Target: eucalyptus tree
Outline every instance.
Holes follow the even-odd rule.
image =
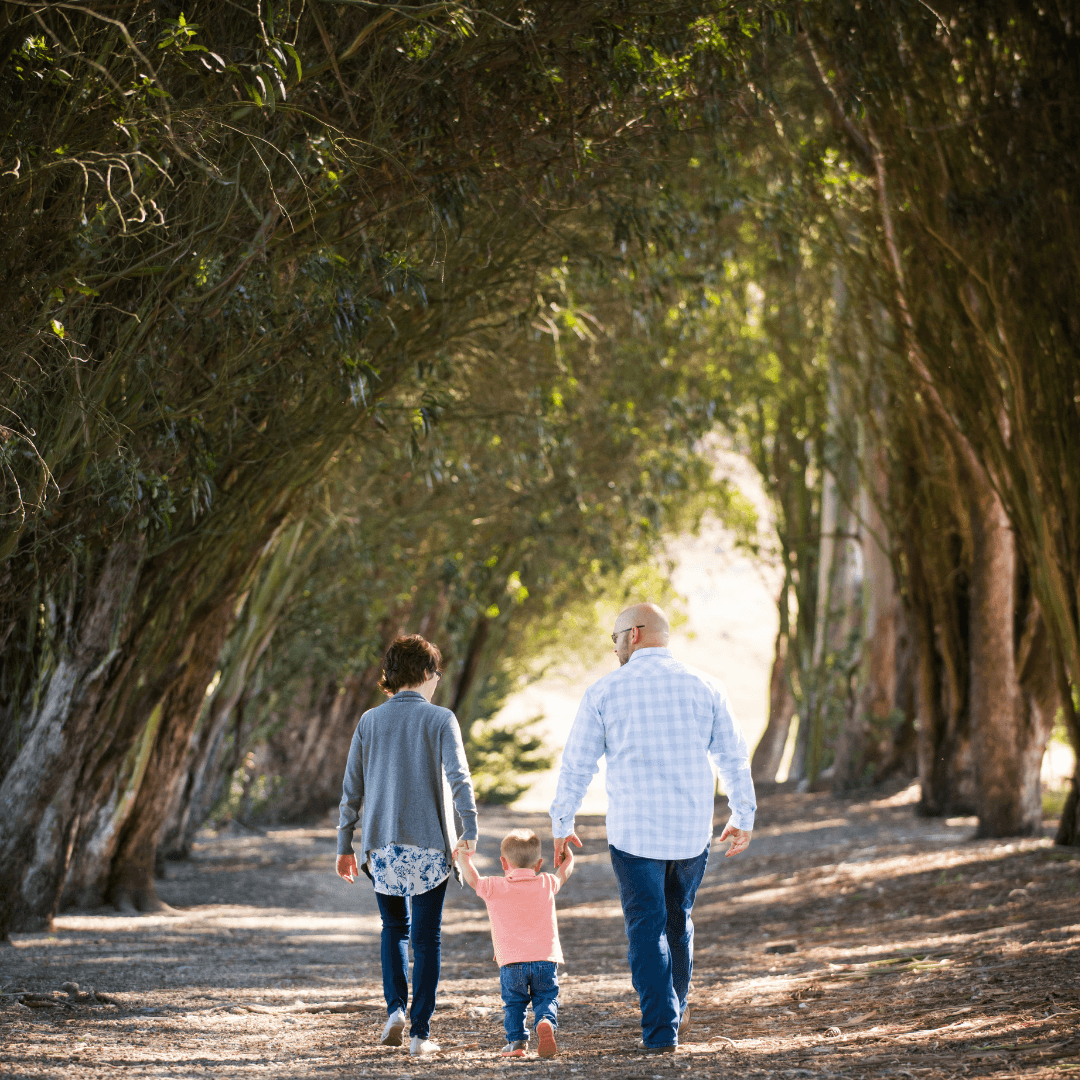
[[[244,726],[222,742],[209,779],[189,786],[221,795],[231,769],[243,776],[235,797],[255,792],[264,815],[298,817],[323,812],[339,795],[342,754],[360,713],[376,702],[381,655],[391,638],[404,631],[421,632],[437,641],[444,653],[444,676],[435,700],[457,713],[482,795],[500,800],[520,791],[513,773],[545,763],[534,735],[476,728],[498,708],[518,676],[530,672],[550,638],[580,609],[620,586],[655,554],[663,531],[692,525],[707,505],[725,511],[729,493],[715,485],[695,445],[713,422],[705,401],[696,400],[682,369],[644,363],[639,350],[626,349],[605,323],[605,305],[583,308],[574,286],[596,301],[596,270],[563,262],[540,283],[544,319],[505,328],[482,348],[474,337],[466,350],[446,354],[447,372],[431,375],[440,388],[430,429],[414,442],[415,403],[380,410],[384,421],[399,437],[355,449],[335,469],[333,502],[340,525],[298,587],[256,693],[248,696]],[[182,855],[200,815],[188,815],[189,831],[170,842]]]
[[[962,521],[967,560],[968,686],[975,799],[983,835],[1033,832],[1040,826],[1039,765],[1056,709],[1063,708],[1074,738],[1078,737],[1071,690],[1080,675],[1080,550],[1078,546],[1077,348],[1073,315],[1078,273],[1074,217],[1068,193],[1076,188],[1080,76],[1075,63],[1077,27],[1072,13],[1063,7],[1003,3],[956,3],[935,11],[916,3],[831,3],[800,6],[803,61],[848,152],[871,181],[869,248],[891,317],[905,390],[900,406],[924,413],[951,464],[954,506]],[[1078,809],[1075,785],[1059,839],[1075,841]]]
[[[0,901],[0,934],[49,921],[78,835],[111,799],[130,800],[142,750],[153,776],[178,768],[242,594],[344,445],[378,419],[375,406],[447,342],[532,306],[534,265],[550,266],[550,217],[574,205],[628,147],[706,111],[718,123],[729,109],[752,30],[736,6],[718,16],[711,5],[551,4],[525,15],[510,2],[481,4],[216,7],[192,20],[137,1],[126,8],[9,1],[0,38],[4,114],[2,372],[6,385],[0,469],[4,482],[0,638],[5,642],[0,743],[0,861],[10,886]],[[150,844],[141,841],[128,861],[114,864],[107,894],[145,907],[154,904]]]

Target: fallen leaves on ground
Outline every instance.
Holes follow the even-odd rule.
[[[64,913],[52,933],[17,935],[14,947],[0,950],[0,1070],[8,1077],[131,1077],[458,1076],[513,1068],[586,1077],[693,1075],[798,1078],[893,1076],[914,1080],[1076,1076],[1080,1063],[1080,851],[1053,848],[1047,839],[972,842],[970,825],[915,818],[907,794],[856,801],[775,789],[762,792],[759,825],[749,852],[729,862],[715,852],[695,907],[696,947],[691,1036],[675,1055],[639,1056],[639,1015],[626,964],[622,923],[601,820],[582,819],[583,858],[558,903],[565,956],[557,1059],[504,1058],[501,1003],[484,907],[470,891],[450,887],[443,933],[443,979],[432,1033],[442,1052],[422,1060],[377,1044],[384,1018],[379,969],[379,924],[369,886],[347,888],[333,876],[333,827],[310,827],[203,836],[192,861],[173,865],[161,891],[175,914],[138,917],[105,913]],[[497,842],[517,824],[543,830],[545,819],[504,810],[481,812],[480,873],[497,873]]]

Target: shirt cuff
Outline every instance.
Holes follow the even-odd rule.
[[[754,826],[754,812],[740,812],[732,810],[726,825],[748,832],[752,831]]]
[[[565,838],[575,832],[575,820],[573,816],[566,818],[552,818],[552,826],[553,836],[559,838]]]
[[[337,854],[340,855],[354,854],[354,849],[352,844],[354,829],[345,829],[339,828],[337,839]]]

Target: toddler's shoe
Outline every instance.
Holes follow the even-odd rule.
[[[507,1042],[501,1052],[501,1056],[511,1056],[520,1057],[524,1055],[528,1048],[528,1040],[515,1040],[517,1041]]]
[[[558,1051],[552,1023],[547,1020],[542,1020],[535,1026],[538,1039],[538,1055],[542,1058],[550,1058],[556,1056]]]
[[[412,1035],[410,1045],[410,1056],[425,1056],[437,1053],[440,1049],[440,1045],[429,1039],[425,1039]]]
[[[401,1009],[397,1009],[389,1018],[383,1030],[379,1045],[390,1046],[400,1046],[403,1042],[403,1032],[406,1022],[405,1015]]]

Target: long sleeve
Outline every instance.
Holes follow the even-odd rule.
[[[353,836],[363,803],[365,789],[363,767],[363,751],[359,724],[352,739],[343,782],[343,792],[339,807],[337,854],[353,854]]]
[[[555,798],[550,809],[554,837],[566,837],[574,831],[574,819],[592,778],[598,770],[598,761],[605,752],[605,734],[603,724],[592,691],[587,691],[581,702],[564,749]]]
[[[452,713],[446,723],[446,729],[442,743],[442,766],[451,789],[455,810],[462,823],[461,839],[472,840],[477,839],[477,813],[473,785],[459,726]]]
[[[730,815],[728,824],[741,830],[752,831],[756,810],[756,797],[751,774],[749,753],[744,734],[734,718],[726,692],[714,688],[714,714],[709,756],[719,775],[729,803]]]

